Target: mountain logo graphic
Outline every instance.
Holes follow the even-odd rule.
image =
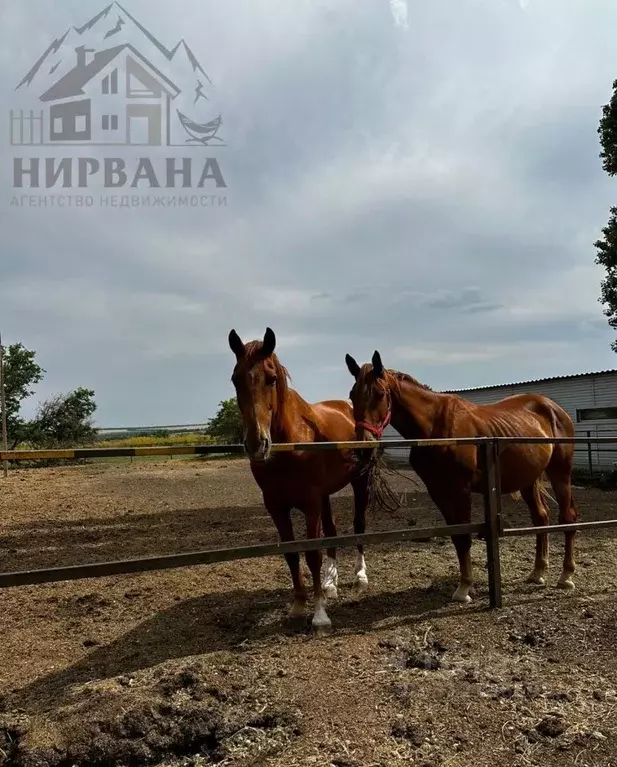
[[[10,142],[12,146],[156,146],[209,147],[226,146],[220,134],[222,116],[212,105],[214,87],[206,72],[183,38],[169,50],[118,2],[112,2],[81,27],[71,27],[60,37],[55,39],[14,89],[24,97],[34,94],[33,109],[10,110]]]

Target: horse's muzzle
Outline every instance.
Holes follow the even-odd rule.
[[[255,442],[251,440],[245,439],[244,443],[246,451],[250,460],[257,463],[262,463],[268,460],[271,454],[271,442],[269,437],[261,437]]]

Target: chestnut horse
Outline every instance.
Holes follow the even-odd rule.
[[[244,343],[233,329],[229,334],[229,344],[236,357],[232,378],[245,429],[245,447],[248,454],[252,473],[262,492],[264,504],[276,527],[281,541],[292,541],[294,537],[290,512],[294,507],[305,514],[307,538],[320,538],[322,529],[327,537],[337,536],[329,496],[351,483],[354,494],[354,533],[364,534],[369,480],[354,452],[349,450],[271,452],[272,443],[342,442],[354,440],[355,424],[350,403],[342,400],[332,400],[309,404],[288,384],[288,373],[274,352],[276,343],[274,331],[267,327],[263,340]],[[317,632],[329,631],[331,623],[326,611],[326,597],[336,598],[338,578],[335,549],[327,549],[326,571],[323,586],[321,580],[322,550],[306,551],[305,557],[312,576],[315,601],[312,625]],[[291,618],[302,618],[305,614],[307,596],[298,553],[285,554],[293,583],[294,601],[289,614]],[[358,546],[354,586],[359,592],[368,586],[362,544]]]
[[[455,394],[436,393],[409,375],[384,368],[379,353],[375,351],[371,363],[360,366],[350,355],[346,356],[347,367],[356,381],[349,395],[353,404],[357,439],[362,441],[380,438],[388,422],[406,439],[482,437],[510,437],[569,438],[574,436],[574,426],[568,413],[546,396],[531,394],[513,395],[491,404],[481,405],[474,404]],[[507,444],[500,455],[501,493],[519,493],[529,508],[534,526],[547,525],[549,520],[545,499],[548,495],[542,484],[543,474],[549,478],[559,506],[559,524],[576,523],[577,513],[572,501],[571,479],[574,444]],[[479,448],[474,445],[411,447],[409,462],[426,486],[429,494],[448,524],[465,524],[471,521],[472,493],[482,493],[482,473],[479,463]],[[453,596],[454,601],[469,602],[472,585],[471,535],[452,536],[460,564],[460,582]],[[548,568],[548,534],[537,535],[534,569],[526,581],[544,586]],[[557,585],[565,589],[574,588],[574,532],[566,531],[562,574]]]

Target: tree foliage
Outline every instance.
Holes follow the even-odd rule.
[[[96,409],[93,390],[80,387],[66,394],[58,394],[51,397],[39,404],[35,417],[28,426],[28,439],[37,449],[53,449],[63,447],[86,445],[95,441],[97,436],[97,431],[92,422],[92,416]]]
[[[97,432],[92,422],[92,417],[96,409],[93,390],[80,387],[66,394],[59,394],[51,397],[39,404],[33,419],[25,420],[22,416],[21,411],[23,402],[34,394],[34,386],[42,380],[46,371],[35,360],[36,352],[28,349],[21,343],[16,343],[6,347],[4,355],[4,376],[8,441],[11,449],[15,449],[21,442],[28,441],[36,448],[52,448],[64,446],[76,446],[90,443],[95,440]]]
[[[244,428],[240,411],[235,397],[219,402],[219,408],[215,416],[209,420],[207,428],[207,433],[218,442],[225,444],[238,444],[242,442],[244,435]]]
[[[604,313],[607,317],[609,325],[617,330],[617,207],[611,207],[609,222],[602,230],[603,238],[595,242],[594,246],[597,250],[596,263],[604,267],[606,275],[601,284],[601,295],[599,300],[604,306]],[[613,341],[611,345],[612,350],[617,352],[617,341]]]
[[[602,109],[602,116],[599,123],[598,132],[602,149],[600,156],[603,162],[603,168],[609,176],[613,176],[617,174],[617,79],[613,83],[613,91],[612,96],[608,104],[604,105]]]
[[[35,361],[36,352],[25,348],[20,342],[7,346],[4,353],[4,377],[8,442],[13,449],[24,439],[27,425],[20,415],[22,402],[34,393],[33,387],[42,380],[45,371]]]
[[[605,269],[606,275],[601,284],[601,294],[599,300],[604,305],[604,313],[611,327],[617,329],[617,207],[611,207],[609,221],[602,231],[603,236],[594,243],[597,253],[595,261]],[[613,83],[613,92],[609,103],[603,106],[598,132],[602,150],[600,154],[605,172],[610,176],[617,175],[617,79]],[[611,344],[611,349],[617,353],[617,340]]]

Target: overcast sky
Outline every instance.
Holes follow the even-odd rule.
[[[409,372],[435,388],[460,388],[612,368],[617,361],[609,346],[613,337],[597,300],[602,277],[593,246],[617,197],[617,185],[601,171],[597,125],[617,74],[617,3],[613,0],[323,0],[124,0],[124,7],[170,49],[183,37],[212,80],[205,119],[222,113],[225,147],[206,151],[217,158],[228,185],[226,208],[44,209],[12,208],[12,157],[19,153],[8,141],[8,110],[17,106],[15,87],[53,40],[73,25],[80,27],[107,4],[100,0],[2,0],[0,35],[0,98],[5,116],[2,130],[0,324],[5,343],[20,341],[34,350],[47,373],[36,397],[87,385],[96,391],[97,422],[103,426],[197,422],[212,416],[220,399],[234,395],[230,379],[234,359],[226,340],[232,326],[246,340],[261,336],[269,324],[277,334],[279,354],[300,393],[310,400],[348,396],[351,380],[343,361],[347,351],[363,363],[379,348],[386,366]],[[72,150],[45,149],[40,156],[68,156]]]

